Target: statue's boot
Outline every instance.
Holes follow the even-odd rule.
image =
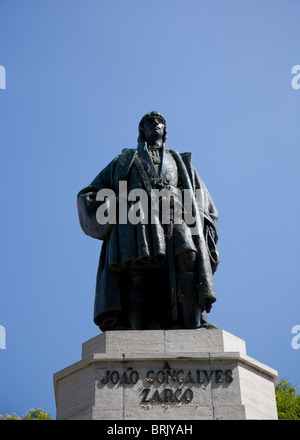
[[[209,323],[207,317],[207,313],[205,309],[201,307],[201,313],[200,324],[201,324],[199,328],[213,329],[217,329],[218,327],[216,325]]]
[[[121,312],[119,311],[110,311],[112,312],[108,312],[102,317],[101,322],[97,323],[99,327],[102,332],[114,330],[127,330],[129,327],[128,323],[125,320]]]

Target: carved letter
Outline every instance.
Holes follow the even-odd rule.
[[[142,392],[144,395],[141,401],[142,402],[150,402],[150,400],[146,400],[147,397],[150,391],[150,389],[143,389]]]
[[[225,380],[227,383],[231,383],[233,381],[232,374],[232,370],[226,370],[224,374],[225,374]]]

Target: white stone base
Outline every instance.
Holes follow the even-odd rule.
[[[278,372],[247,356],[244,341],[223,330],[216,329],[202,330],[184,330],[114,331],[103,333],[84,343],[82,347],[82,360],[54,374],[54,386],[57,411],[56,418],[66,420],[189,420],[210,419],[214,420],[247,419],[277,419],[277,413],[275,395],[275,387]]]

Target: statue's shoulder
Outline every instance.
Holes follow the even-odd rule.
[[[190,152],[184,152],[182,153],[172,149],[169,150],[173,157],[177,158],[177,160],[182,160],[187,168],[192,168],[192,153]]]
[[[192,152],[182,152],[184,153],[178,153],[182,156],[181,157],[191,158],[192,156]]]
[[[121,151],[120,157],[130,157],[136,154],[137,150],[134,148],[123,148],[122,153]]]
[[[172,149],[169,149],[169,152],[174,155],[179,156],[183,159],[184,158],[191,158],[192,156],[192,152],[180,152],[176,150]]]
[[[121,166],[125,166],[131,164],[132,160],[133,161],[137,151],[135,148],[124,148],[119,156],[119,165]]]
[[[116,166],[116,177],[120,180],[125,180],[134,161],[135,156],[137,151],[135,148],[124,148],[118,158]]]

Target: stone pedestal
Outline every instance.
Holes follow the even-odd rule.
[[[84,343],[82,347],[82,360],[54,374],[54,383],[57,412],[56,419],[81,420],[145,420],[250,419],[277,419],[277,414],[275,397],[276,371],[246,355],[245,342],[224,330],[214,329],[186,330],[115,331],[103,333]]]

